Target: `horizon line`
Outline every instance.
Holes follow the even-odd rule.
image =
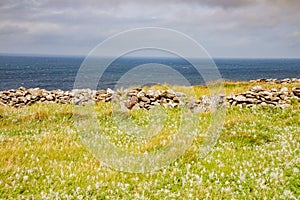
[[[34,57],[52,57],[73,58],[77,57],[80,58],[84,58],[88,56],[89,55],[77,54],[48,54],[30,53],[6,53],[0,52],[0,56],[15,56]],[[213,56],[210,58],[215,59],[300,59],[300,55],[299,57],[267,57],[269,56],[263,57],[251,57],[253,56],[246,57],[242,57],[236,56],[238,57],[222,56],[217,56],[213,57]],[[177,57],[165,56],[152,56],[142,55],[140,56],[128,56],[128,58],[175,58]],[[191,59],[202,59],[204,58],[191,57]],[[105,56],[109,58],[111,56]]]

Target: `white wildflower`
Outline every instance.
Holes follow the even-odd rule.
[[[293,173],[299,173],[299,169],[295,167],[294,169],[293,167]]]
[[[26,181],[27,181],[29,177],[26,175],[24,177],[23,175],[23,180]]]

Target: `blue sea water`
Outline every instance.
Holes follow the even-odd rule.
[[[0,58],[0,90],[14,89],[22,86],[27,88],[34,87],[43,88],[49,90],[57,89],[68,90],[72,90],[76,75],[80,66],[84,59],[83,57],[58,57],[36,56],[12,56],[2,55]],[[218,68],[223,79],[245,81],[262,78],[274,78],[278,79],[289,78],[300,78],[300,59],[219,59],[214,59],[215,63]],[[204,81],[195,69],[186,60],[177,58],[120,58],[113,62],[102,75],[98,87],[104,89],[109,87],[114,89],[114,86],[123,75],[131,69],[137,66],[149,63],[156,63],[169,66],[184,75],[183,76],[188,80],[190,84],[195,85],[204,84]],[[168,77],[167,73],[163,76]]]

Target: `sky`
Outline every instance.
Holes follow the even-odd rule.
[[[0,0],[0,53],[25,54],[66,55],[86,55],[97,45],[109,37],[129,29],[147,27],[159,27],[173,29],[181,32],[191,37],[204,47],[212,57],[257,58],[271,58],[300,57],[300,0],[294,0],[122,0],[4,0]]]

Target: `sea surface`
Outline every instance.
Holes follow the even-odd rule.
[[[57,89],[70,90],[74,88],[74,82],[78,71],[85,57],[70,57],[36,56],[12,56],[2,55],[0,58],[0,90],[4,90],[15,89],[21,86],[26,88],[37,87],[49,90]],[[287,78],[300,78],[300,59],[224,59],[219,58],[213,59],[220,73],[221,78],[229,80],[248,81],[253,79],[268,78],[280,79]],[[185,77],[189,84],[194,85],[205,84],[204,79],[187,60],[176,58],[120,58],[111,63],[99,79],[97,89],[113,88],[127,72],[139,66],[151,63],[156,63],[157,69],[162,65],[170,67]],[[168,83],[170,79],[172,85],[176,79],[167,70],[155,70],[148,69],[147,75],[160,76],[161,84]],[[128,76],[127,81],[133,80],[134,78],[141,79],[145,76],[145,71],[131,71],[131,76]]]

